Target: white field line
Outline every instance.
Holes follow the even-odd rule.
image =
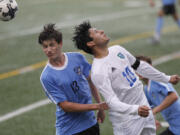
[[[18,109],[12,112],[6,114],[0,117],[0,123],[7,120],[20,115],[22,114],[30,111],[40,107],[51,103],[49,99],[44,99],[46,100],[41,100],[39,101],[24,107]]]
[[[29,105],[18,109],[12,112],[10,112],[2,116],[0,116],[0,123],[7,120],[15,117],[30,111],[40,107],[43,106],[47,105],[45,104],[50,104],[50,100],[48,99],[44,99]],[[164,63],[173,59],[178,58],[180,57],[180,51],[175,53],[174,53],[160,57],[159,59],[154,60],[154,64],[153,64],[154,66]],[[163,127],[167,127],[168,125],[168,123],[166,122],[161,122],[161,124]]]
[[[88,20],[94,23],[94,22],[98,22],[111,20],[116,19],[129,17],[142,15],[146,15],[147,13],[151,13],[156,12],[150,8],[146,7],[146,8],[133,9],[124,11],[116,12],[108,14],[95,16],[91,17],[88,17],[74,20],[70,21],[69,20],[67,21],[61,22],[56,24],[57,28],[66,28],[71,27],[77,25],[82,22],[86,20]],[[39,33],[43,28],[43,26],[37,26],[39,27],[29,28],[31,29],[26,29],[18,31],[10,32],[6,34],[1,34],[0,39],[1,40],[3,40],[15,37],[25,36],[27,35]]]
[[[155,60],[154,60],[153,64],[154,66],[159,65],[166,62],[180,57],[180,51],[167,55],[163,56]]]

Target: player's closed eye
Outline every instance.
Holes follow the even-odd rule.
[[[52,43],[48,45],[51,47],[53,47],[55,45]]]

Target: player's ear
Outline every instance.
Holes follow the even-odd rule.
[[[62,46],[63,42],[61,40],[59,44],[61,45],[59,46]]]
[[[87,46],[91,48],[92,47],[95,45],[94,41],[89,41],[88,43],[87,41]]]
[[[57,41],[58,46],[62,47],[63,43],[62,45],[62,41],[58,43]]]

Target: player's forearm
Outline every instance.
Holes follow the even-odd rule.
[[[101,98],[99,93],[97,89],[93,83],[90,77],[90,75],[87,79],[90,87],[91,89],[92,94],[97,103],[100,103],[101,102]]]
[[[178,98],[178,97],[175,92],[172,92],[168,94],[168,95],[163,101],[160,105],[154,108],[153,109],[153,113],[155,114],[162,111],[174,103]]]
[[[168,76],[161,72],[156,69],[147,63],[143,61],[142,62],[141,60],[140,65],[136,71],[136,72],[142,76],[151,80],[153,80],[161,82],[168,83],[170,79],[170,76]]]
[[[101,98],[99,93],[94,85],[93,86],[91,89],[92,94],[97,103],[100,103],[101,102]]]
[[[106,101],[110,109],[111,110],[117,112],[121,114],[126,114],[137,115],[138,113],[138,111],[139,105],[132,105],[121,102],[116,96],[112,96],[106,95],[109,96],[109,99],[107,100]],[[108,98],[107,96],[106,100]]]
[[[90,89],[92,90],[92,94],[97,103],[100,103],[101,102],[101,98],[99,93],[96,88],[92,88],[94,89]]]
[[[117,95],[114,91],[112,87],[111,82],[108,76],[104,74],[100,74],[93,77],[94,80],[93,81],[95,85],[99,90],[102,96],[104,97],[105,101],[108,105],[110,110],[113,111],[115,112],[113,113],[119,113],[119,115],[124,114],[136,114],[137,116],[138,112],[138,107],[140,106],[136,105],[131,105],[121,102],[117,96]]]
[[[66,112],[82,112],[94,110],[99,110],[100,108],[99,104],[81,104],[65,101],[61,103],[59,103],[59,106]]]

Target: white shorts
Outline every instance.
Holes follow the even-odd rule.
[[[151,115],[146,118],[142,118],[142,117],[139,119],[133,119],[126,122],[121,123],[117,123],[113,122],[112,125],[113,125],[113,129],[114,135],[156,135],[156,130],[154,118],[152,114],[152,112],[149,114]]]

